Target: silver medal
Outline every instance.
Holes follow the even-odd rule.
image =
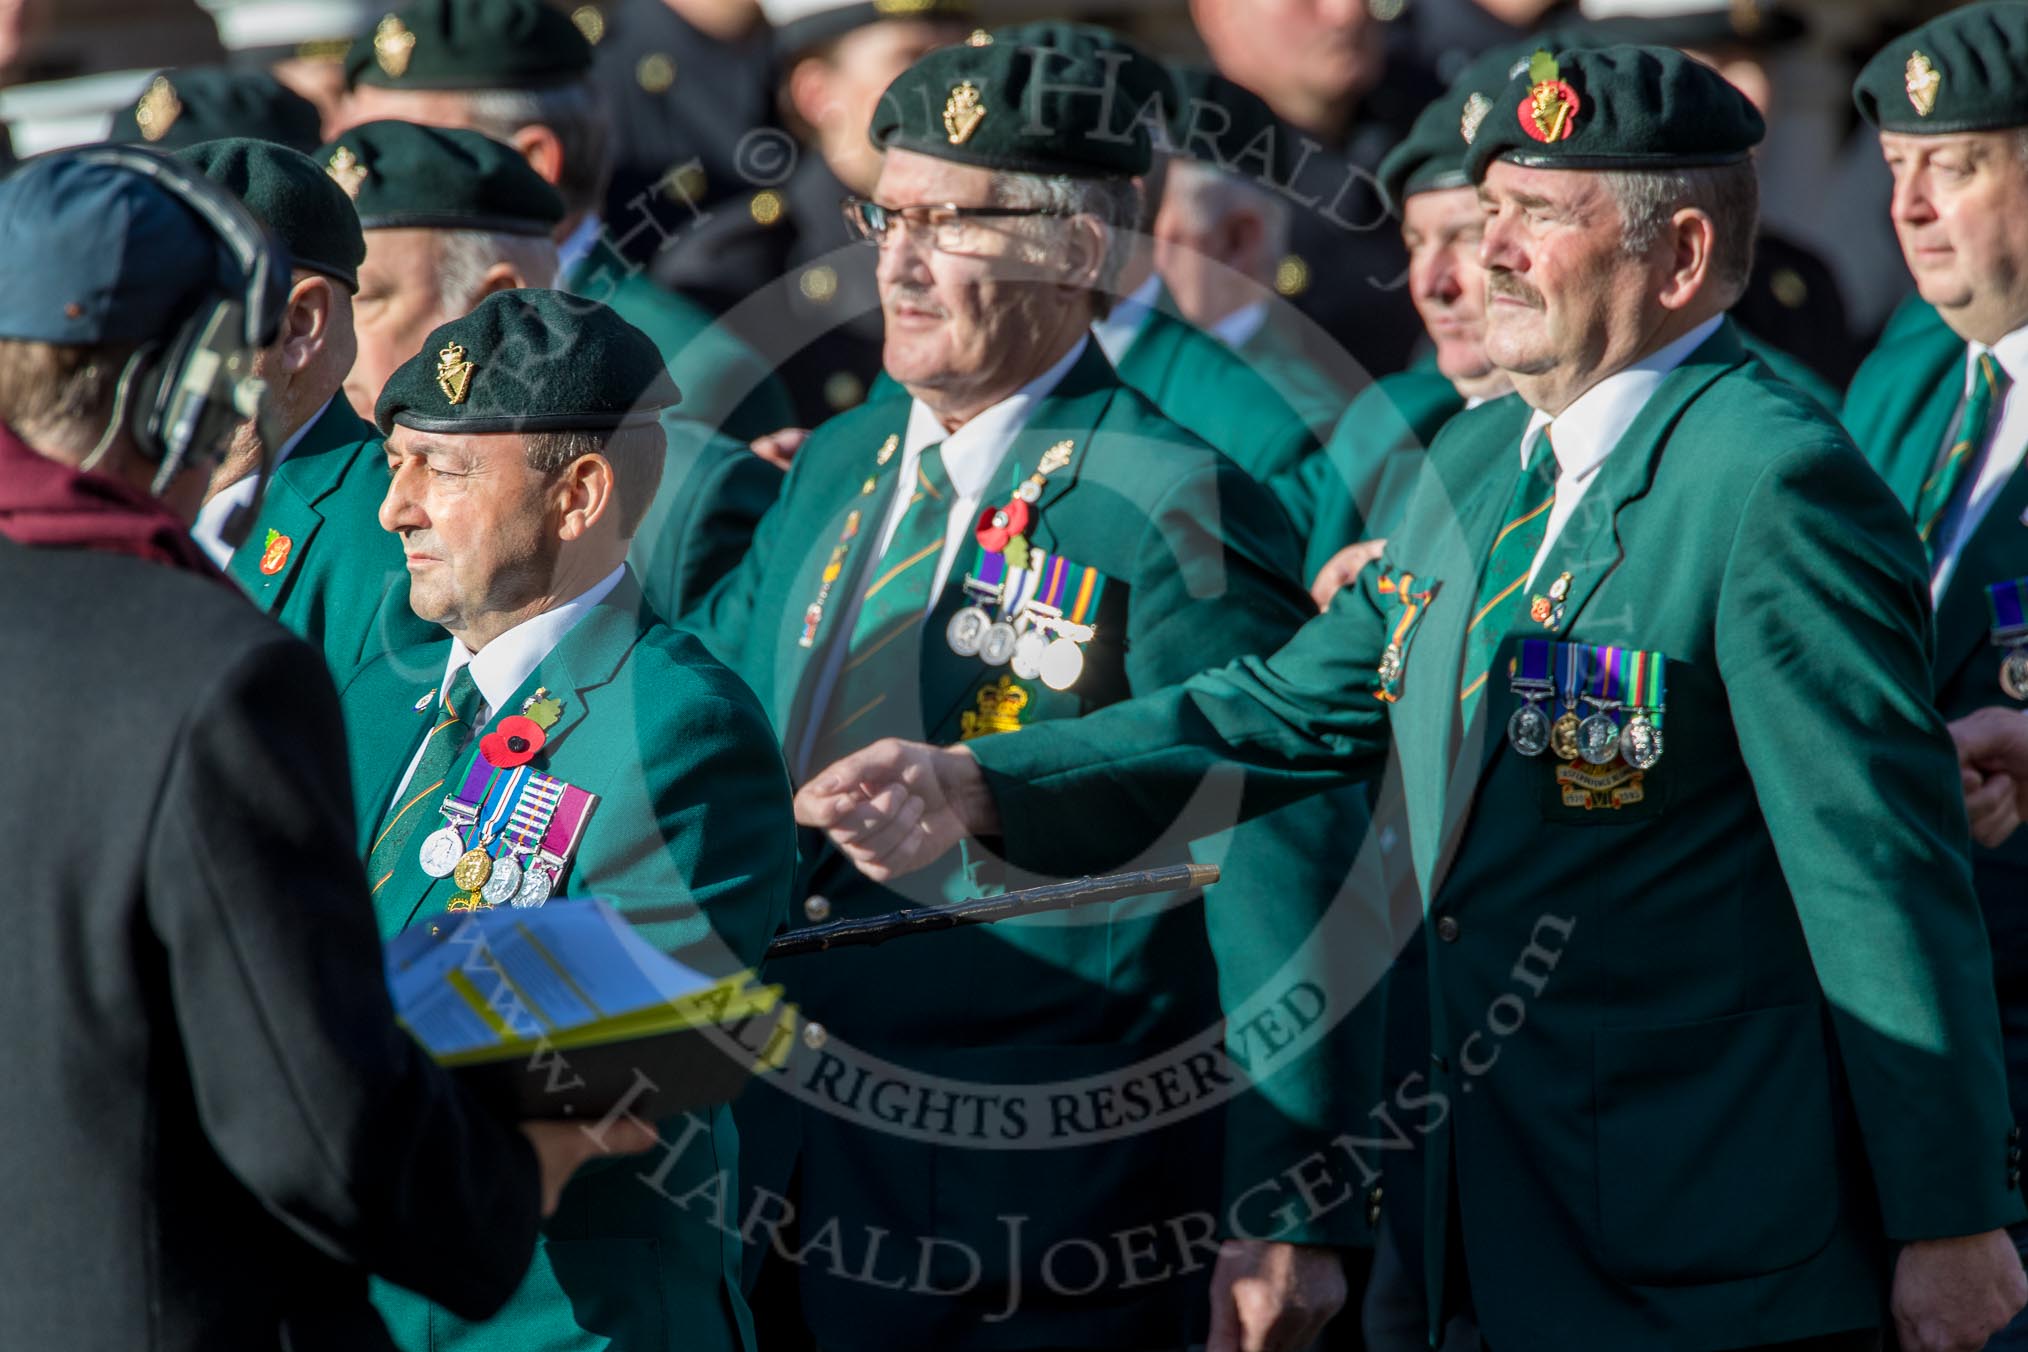
[[[1382,686],[1392,685],[1402,675],[1403,653],[1398,643],[1390,643],[1384,651],[1376,673]]]
[[[1509,720],[1508,731],[1511,745],[1522,756],[1537,757],[1547,750],[1550,742],[1551,724],[1547,715],[1539,704],[1531,701],[1516,710]]]
[[[2028,647],[2015,647],[2008,652],[2001,665],[1999,679],[2004,692],[2015,701],[2028,701]]]
[[[1016,642],[1011,661],[1011,669],[1016,676],[1025,680],[1035,680],[1041,673],[1041,661],[1049,643],[1049,637],[1038,629],[1031,629],[1020,634]]]
[[[1069,638],[1058,637],[1049,644],[1040,661],[1040,673],[1043,683],[1051,689],[1062,691],[1070,689],[1081,675],[1085,662],[1081,647]]]
[[[446,825],[429,834],[422,843],[419,856],[421,866],[427,875],[434,878],[449,877],[454,870],[459,859],[466,851],[461,835],[454,827]]]
[[[494,860],[492,869],[480,891],[481,899],[492,905],[502,905],[514,900],[521,889],[523,871],[518,861],[510,855],[502,855]]]
[[[1019,636],[1011,624],[1001,621],[996,621],[990,625],[984,633],[978,654],[985,663],[991,666],[1006,665],[1012,658],[1018,644]]]
[[[1589,764],[1606,765],[1619,755],[1620,729],[1610,714],[1600,711],[1592,714],[1581,721],[1577,733],[1580,756]]]
[[[519,890],[512,900],[514,906],[524,908],[540,907],[549,899],[553,888],[553,879],[543,867],[536,866],[528,868],[523,876]]]
[[[1620,736],[1619,752],[1629,766],[1640,771],[1650,770],[1659,762],[1663,753],[1663,734],[1644,711],[1636,713]]]
[[[989,613],[977,605],[968,605],[955,613],[947,624],[946,635],[948,646],[957,656],[968,657],[979,655],[984,635],[992,623]]]

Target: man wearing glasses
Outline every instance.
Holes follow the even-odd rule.
[[[1295,542],[1265,491],[1122,384],[1089,332],[1112,292],[1152,150],[1127,101],[1102,99],[1110,69],[1094,42],[1037,48],[1001,33],[929,54],[887,90],[870,130],[885,159],[872,201],[847,202],[848,222],[877,248],[886,369],[910,397],[872,401],[815,429],[742,563],[688,619],[762,697],[799,781],[884,735],[946,743],[1083,712],[1175,683],[1216,661],[1272,650],[1313,609],[1295,582]],[[751,1089],[739,1107],[743,1167],[745,1232],[759,1318],[800,1317],[825,1352],[904,1347],[1180,1348],[1204,1340],[1206,1320],[1279,1347],[1305,1344],[1343,1298],[1344,1280],[1329,1248],[1366,1239],[1373,1203],[1359,1187],[1330,1215],[1311,1216],[1283,1176],[1368,1105],[1364,1068],[1300,1057],[1226,1114],[1220,1003],[1258,990],[1318,918],[1286,900],[1335,894],[1307,879],[1296,827],[1277,816],[1235,831],[1223,859],[1230,880],[1195,895],[785,961],[765,970],[809,1019],[787,1072]],[[814,834],[806,838],[792,924],[802,926],[1042,882],[981,852],[893,888],[870,881]],[[1202,1083],[1173,1073],[1191,1044],[1212,1071]],[[763,1328],[763,1345],[804,1332]],[[1149,860],[1182,858],[1180,841]]]

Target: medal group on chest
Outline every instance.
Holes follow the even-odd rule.
[[[439,810],[446,823],[424,839],[420,852],[420,866],[430,878],[450,877],[461,892],[446,907],[457,912],[501,905],[529,907],[544,905],[561,881],[599,797],[533,768],[529,763],[545,744],[547,731],[560,717],[562,703],[539,688],[517,715],[506,717],[479,741],[479,754],[470,760],[458,789],[443,798]]]
[[[1524,638],[1510,669],[1510,687],[1522,703],[1508,719],[1507,734],[1511,746],[1521,756],[1535,758],[1551,751],[1563,765],[1557,773],[1567,804],[1580,807],[1621,807],[1640,799],[1638,779],[1662,760],[1666,660],[1661,653]]]

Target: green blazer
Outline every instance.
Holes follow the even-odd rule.
[[[1012,1132],[1030,1148],[983,1148],[956,1135],[875,1130],[777,1093],[749,1093],[739,1105],[742,1133],[783,1180],[801,1159],[795,1204],[805,1238],[836,1219],[850,1235],[878,1226],[905,1255],[925,1236],[969,1245],[985,1259],[979,1281],[960,1297],[941,1299],[833,1277],[834,1264],[802,1265],[803,1312],[826,1349],[1182,1346],[1203,1309],[1208,1264],[1178,1258],[1175,1281],[1112,1282],[1080,1299],[1052,1292],[1040,1273],[1041,1253],[1067,1237],[1121,1233],[1195,1211],[1222,1216],[1243,1187],[1269,1181],[1237,1210],[1250,1233],[1357,1244],[1371,1232],[1364,1198],[1313,1217],[1272,1179],[1322,1149],[1377,1096],[1377,1032],[1371,1012],[1343,1019],[1309,1055],[1269,1057],[1261,1023],[1236,1023],[1227,1043],[1259,1073],[1259,1088],[1229,1107],[1223,1147],[1218,1112],[1163,1112],[1171,1124],[1106,1144],[1082,1144],[1041,1115]],[[1228,876],[1203,896],[1149,899],[1089,913],[1068,926],[1047,917],[774,963],[765,974],[830,1032],[825,1052],[800,1048],[787,1076],[802,1091],[844,1045],[920,1073],[994,1086],[1035,1086],[1110,1072],[1216,1032],[1219,1014],[1308,978],[1346,1014],[1362,971],[1368,985],[1385,966],[1385,938],[1355,923],[1372,897],[1347,899],[1333,929],[1304,951],[1347,876],[1364,827],[1325,803],[1268,818],[1209,843]],[[1023,723],[1056,722],[1178,681],[1209,663],[1277,647],[1311,609],[1293,582],[1294,548],[1278,512],[1256,484],[1122,385],[1094,341],[1017,437],[989,497],[1002,499],[1060,439],[1076,451],[1040,494],[1035,544],[1108,577],[1083,676],[1069,692],[1023,681]],[[801,450],[745,561],[689,620],[760,694],[785,745],[800,749],[813,687],[844,606],[830,604],[809,648],[798,643],[805,615],[848,513],[864,513],[841,576],[852,579],[879,527],[905,457],[877,452],[904,432],[910,403],[888,398],[827,421]],[[1060,875],[1047,856],[1013,871],[983,849],[893,891],[871,882],[809,836],[797,897],[822,896],[831,920],[991,892]],[[1007,670],[951,654],[943,639],[973,553],[970,541],[921,632],[920,736],[953,743]],[[1019,1262],[1009,1259],[1005,1215],[1028,1217]],[[1004,1323],[987,1318],[1007,1305],[1019,1281],[1022,1315]],[[1184,857],[1180,839],[1150,849],[1151,863]],[[962,1285],[959,1275],[938,1268],[936,1286]]]
[[[373,427],[353,413],[339,393],[309,427],[271,479],[252,528],[225,570],[266,612],[322,651],[337,683],[375,655],[443,638],[443,630],[418,618],[408,605],[408,577],[400,537],[381,528],[377,515],[389,482],[383,445]],[[278,558],[281,565],[268,572],[262,565]]]
[[[767,724],[751,694],[692,638],[669,629],[645,606],[631,574],[563,639],[493,719],[517,712],[539,686],[564,702],[534,766],[601,796],[558,894],[598,895],[626,913],[650,943],[715,976],[755,966],[784,913],[795,848],[787,779]],[[553,1352],[593,1349],[752,1349],[751,1316],[739,1292],[739,1238],[711,1224],[707,1207],[673,1199],[736,1177],[739,1149],[730,1113],[724,1107],[661,1124],[662,1139],[681,1153],[653,1161],[659,1189],[641,1181],[650,1170],[633,1160],[594,1164],[571,1182],[518,1292],[495,1318],[473,1325],[403,1289],[377,1283],[374,1301],[406,1352],[470,1349]],[[357,673],[342,693],[364,854],[428,726],[429,713],[414,710],[442,681],[448,642],[381,657]],[[438,917],[457,889],[451,878],[431,879],[416,857],[426,832],[440,825],[433,794],[411,850],[372,898],[383,939]],[[477,737],[449,778],[457,784],[477,752]]]
[[[1239,354],[1174,313],[1174,303],[1164,286],[1118,365],[1119,379],[1145,396],[1166,417],[1229,457],[1252,476],[1263,480],[1316,450],[1319,438],[1306,420],[1306,413]]]
[[[1328,436],[1344,412],[1351,398],[1348,388],[1305,352],[1295,327],[1299,321],[1289,317],[1285,303],[1271,302],[1267,317],[1251,336],[1231,349],[1251,368],[1259,373],[1320,440]],[[1339,354],[1348,368],[1352,363],[1348,354]]]
[[[637,529],[628,558],[652,610],[661,615],[680,615],[693,607],[709,589],[744,557],[755,527],[779,494],[783,476],[775,467],[751,452],[746,444],[673,411],[662,418],[669,448],[659,487]]]
[[[1855,377],[1844,416],[1855,441],[1910,512],[1950,435],[1964,398],[1967,346],[1927,305],[1899,312]],[[2015,469],[1962,549],[1936,608],[1932,674],[1938,708],[1951,721],[1988,706],[2019,708],[1997,681],[2003,651],[1991,644],[1987,585],[2028,576],[2028,466]],[[2020,901],[2028,892],[2028,836],[2019,835],[1997,849],[1972,846],[1973,871],[1992,944],[1997,984],[2002,1000],[2017,1009],[2028,996],[2028,918]],[[2007,1047],[2013,1100],[2018,1111],[2028,1104],[2028,1039],[2013,1038]]]
[[[1000,802],[1010,857],[1100,868],[1150,833],[1188,831],[1191,789],[1244,765],[1255,805],[1376,771],[1390,744],[1398,758],[1426,924],[1432,1053],[1425,1118],[1409,1119],[1431,1161],[1424,1218],[1433,1314],[1462,1256],[1485,1338],[1499,1349],[1706,1349],[1799,1339],[1881,1321],[1890,1277],[1884,1241],[1975,1233],[2022,1219],[1986,943],[1971,885],[1955,756],[1930,697],[1926,568],[1906,515],[1833,422],[1754,362],[1729,324],[1663,382],[1590,486],[1541,571],[1572,576],[1563,615],[1533,635],[1665,654],[1667,752],[1618,807],[1571,806],[1554,756],[1523,758],[1503,734],[1518,701],[1497,676],[1467,729],[1456,727],[1461,658],[1480,571],[1505,515],[1529,411],[1515,396],[1458,416],[1443,430],[1382,563],[1392,585],[1430,596],[1405,627],[1398,703],[1377,700],[1376,666],[1405,613],[1374,577],[1349,590],[1284,649],[1082,720],[979,741],[975,749]],[[1502,674],[1524,634],[1515,633],[1495,656]]]
[[[1413,369],[1381,377],[1352,402],[1322,449],[1270,478],[1266,485],[1288,515],[1305,549],[1303,577],[1309,581],[1339,550],[1364,538],[1386,538],[1404,504],[1406,490],[1418,476],[1427,448],[1443,425],[1466,405],[1450,381],[1433,370]]]
[[[566,271],[560,288],[607,304],[656,343],[683,397],[682,414],[743,442],[795,425],[796,419],[785,384],[708,309],[655,283],[645,270],[622,258],[602,237],[589,253]]]

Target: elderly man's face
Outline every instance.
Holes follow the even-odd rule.
[[[347,399],[358,414],[371,422],[375,402],[394,370],[421,350],[428,335],[438,326],[458,316],[444,312],[436,269],[438,232],[404,228],[365,230],[366,256],[359,273],[360,288],[353,305],[358,354],[343,386]]]
[[[1360,94],[1378,83],[1384,66],[1384,26],[1372,16],[1368,0],[1200,0],[1195,8],[1199,30],[1214,64],[1227,75],[1265,93],[1280,84],[1310,99],[1333,101]]]
[[[556,576],[561,543],[557,529],[559,513],[554,479],[530,468],[520,433],[436,435],[397,425],[385,444],[390,482],[378,516],[382,527],[401,536],[410,580],[410,604],[416,615],[460,635],[482,627],[487,617],[515,611],[546,592]]]
[[[2028,321],[2028,172],[2021,132],[2005,131],[1949,136],[1916,136],[1884,132],[1880,136],[1885,159],[1895,179],[1891,216],[1901,246],[1920,293],[1962,336],[1989,344]]]
[[[1486,353],[1486,318],[1485,273],[1479,258],[1483,229],[1481,209],[1474,189],[1464,187],[1417,193],[1408,197],[1403,207],[1403,236],[1409,255],[1408,282],[1413,303],[1435,345],[1438,369],[1455,383],[1484,379],[1493,369]]]
[[[1544,387],[1572,397],[1634,358],[1662,318],[1656,293],[1669,269],[1668,261],[1631,256],[1624,247],[1621,209],[1600,175],[1576,171],[1531,169],[1496,160],[1478,191],[1484,230],[1480,256],[1486,269],[1487,353],[1493,364],[1517,377],[1543,377]]]
[[[977,252],[949,254],[895,226],[881,245],[877,273],[885,325],[884,368],[911,391],[935,391],[952,403],[987,394],[1002,397],[1019,388],[1032,368],[1038,339],[1063,327],[1065,306],[1088,307],[1084,292],[1050,281],[1045,232],[1060,229],[1060,222],[1018,218],[975,223]],[[886,153],[874,199],[890,207],[926,205],[992,206],[992,172],[899,149]]]

